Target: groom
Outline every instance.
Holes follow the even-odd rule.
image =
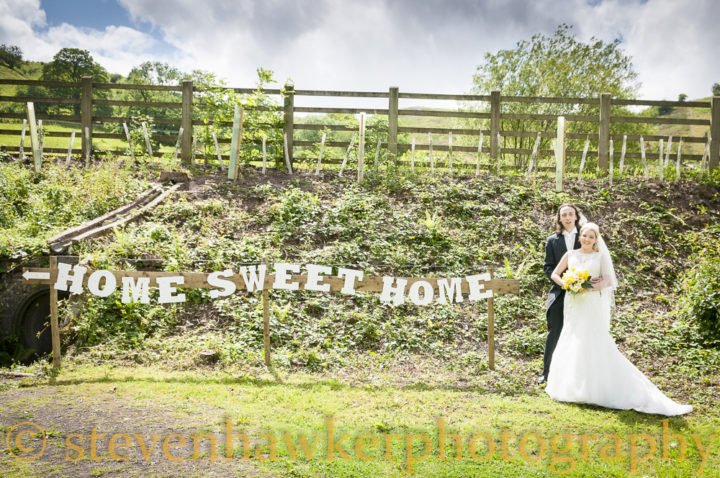
[[[579,210],[573,204],[563,204],[559,208],[555,218],[556,231],[547,240],[545,250],[545,258],[543,268],[546,276],[552,283],[546,306],[546,313],[548,332],[545,346],[542,375],[538,379],[539,384],[546,382],[548,375],[553,354],[563,326],[563,312],[565,291],[550,279],[553,271],[563,256],[568,250],[580,248],[578,233],[581,227]]]

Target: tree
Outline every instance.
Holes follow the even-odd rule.
[[[681,102],[685,102],[687,99],[687,94],[682,93],[678,95],[678,101]]]
[[[22,63],[22,51],[18,46],[2,44],[0,47],[0,61],[11,69],[13,69],[17,66]]]
[[[74,82],[80,82],[83,76],[93,76],[93,81],[100,82],[107,82],[107,72],[102,66],[95,62],[88,51],[75,48],[63,48],[54,56],[52,61],[47,63],[43,67],[42,80],[54,80]]]
[[[632,98],[638,89],[637,74],[633,68],[631,58],[623,53],[618,39],[608,43],[592,37],[588,43],[577,40],[571,26],[561,23],[552,36],[536,34],[529,39],[518,42],[514,49],[485,54],[483,63],[477,67],[473,80],[473,93],[486,95],[493,90],[500,90],[503,95],[518,96],[551,96],[597,98],[602,93],[610,93],[613,98]],[[556,103],[542,104],[507,102],[502,105],[503,113],[574,114],[598,116],[600,106]],[[502,120],[501,129],[515,131],[553,131],[556,122],[547,120]],[[581,133],[596,134],[596,125],[578,122],[568,122],[568,132]],[[506,145],[515,148],[531,148],[535,139],[514,137],[514,145]],[[613,129],[614,133],[625,132],[629,133],[647,126],[624,123]],[[571,140],[567,149],[581,149],[585,140]],[[613,114],[627,115],[631,113],[614,105]],[[550,138],[545,138],[541,144],[541,149],[549,149]],[[516,154],[516,162],[521,163],[522,158]]]
[[[720,83],[714,83],[712,87],[712,92],[713,96],[720,96]]]
[[[54,56],[52,61],[43,65],[41,80],[53,81],[81,82],[84,76],[92,76],[94,82],[108,82],[108,72],[99,64],[95,62],[88,51],[75,48],[62,48]],[[27,91],[32,96],[46,96],[76,99],[81,98],[81,87],[54,87],[44,88],[32,87]],[[50,105],[39,103],[36,107],[36,111],[57,114],[80,114],[80,105]],[[102,115],[110,115],[113,108],[106,106],[100,106],[95,109],[95,114]],[[96,99],[106,99],[109,94],[108,90],[99,89],[93,93]]]

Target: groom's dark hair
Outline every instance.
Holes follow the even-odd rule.
[[[580,223],[579,225],[580,217],[580,212],[578,208],[573,204],[565,203],[560,206],[557,211],[556,216],[555,224],[556,228],[556,233],[561,235],[564,230],[564,227],[560,219],[560,212],[563,208],[568,207],[574,209],[576,217],[575,226],[579,232],[580,228]]]

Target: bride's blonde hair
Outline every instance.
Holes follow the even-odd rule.
[[[596,223],[588,222],[582,226],[578,235],[581,236],[584,230],[592,230],[596,236],[595,241],[593,245],[593,251],[599,251],[599,246],[598,246],[600,235],[599,231],[599,227]]]

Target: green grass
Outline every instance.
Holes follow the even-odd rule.
[[[591,406],[556,403],[539,390],[511,396],[488,390],[486,382],[491,372],[478,376],[470,386],[457,387],[450,383],[427,384],[421,381],[400,385],[383,383],[383,373],[367,383],[356,383],[353,376],[339,379],[307,373],[241,375],[225,372],[171,372],[148,368],[108,368],[70,365],[54,385],[84,396],[101,396],[112,388],[119,402],[141,408],[168,407],[207,421],[201,431],[225,434],[228,419],[232,425],[232,433],[245,433],[251,440],[250,460],[283,476],[405,476],[411,470],[419,476],[554,476],[560,472],[572,476],[625,476],[634,471],[638,476],[685,477],[702,470],[701,476],[715,476],[720,462],[720,440],[716,439],[720,421],[712,410],[682,418],[664,418],[630,411],[614,411]],[[302,435],[310,445],[318,438],[314,456],[308,460],[302,451],[293,460],[286,439],[296,448]],[[468,449],[471,436],[486,434],[494,441],[494,451],[487,447],[488,437],[478,436],[475,451],[477,458],[491,457],[486,461],[472,458]],[[663,437],[665,425],[669,433],[681,435],[687,441],[686,461],[679,460],[679,437]],[[334,428],[334,443],[347,434],[341,445],[334,448],[334,460],[328,460],[329,424]],[[440,459],[439,438],[440,419],[448,437],[445,443],[445,459]],[[233,440],[233,457],[239,460],[245,454],[240,438]],[[454,460],[456,443],[451,434],[460,436],[462,459]],[[617,461],[602,458],[601,449],[608,458],[616,454],[614,434],[620,438]],[[367,443],[361,450],[370,460],[359,459],[356,443]],[[429,440],[429,457],[420,459],[426,450],[422,434]],[[705,459],[699,453],[696,439],[704,448]],[[563,434],[570,434],[571,445],[566,445]],[[221,444],[216,453],[222,457],[226,451]],[[669,460],[662,460],[665,443]],[[391,434],[390,448],[387,456],[386,441]],[[276,442],[275,454],[270,451],[273,438]],[[261,461],[267,454],[272,460]]]

